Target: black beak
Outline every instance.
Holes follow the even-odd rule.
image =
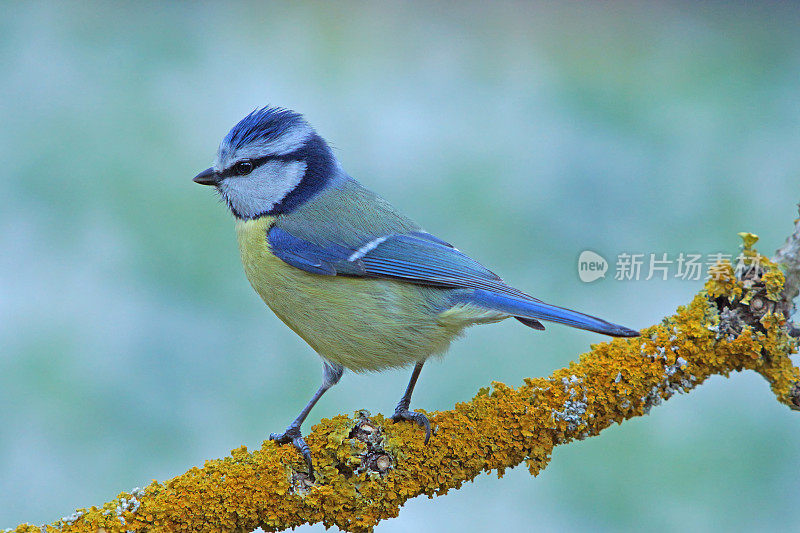
[[[208,168],[197,175],[193,179],[193,181],[199,184],[205,185],[216,186],[219,182],[218,175],[213,168]]]

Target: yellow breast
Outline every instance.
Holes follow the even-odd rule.
[[[370,370],[409,365],[445,351],[451,340],[467,325],[438,320],[442,309],[436,306],[442,302],[441,290],[388,280],[369,279],[312,274],[286,264],[270,251],[266,233],[274,222],[274,217],[262,217],[255,220],[237,222],[237,234],[244,270],[251,285],[277,316],[325,358],[356,371]]]

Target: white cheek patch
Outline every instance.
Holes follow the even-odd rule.
[[[295,189],[305,175],[307,166],[305,162],[298,161],[292,162],[271,161],[255,169],[251,174],[243,176],[235,176],[224,179],[219,185],[220,193],[239,215],[243,217],[251,218],[269,211],[283,200],[289,193]]]

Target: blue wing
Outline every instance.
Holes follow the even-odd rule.
[[[425,232],[394,233],[374,238],[356,247],[328,241],[310,242],[274,225],[267,234],[272,253],[288,264],[311,273],[332,276],[351,276],[395,279],[417,284],[454,289],[472,289],[454,294],[453,304],[467,303],[509,314],[532,328],[545,329],[538,320],[547,320],[614,336],[630,336],[639,334],[628,329],[591,316],[547,304],[508,285],[498,276],[451,245]]]
[[[451,245],[425,232],[416,232],[381,236],[365,243],[358,248],[345,246],[334,242],[312,243],[297,237],[279,227],[272,227],[267,234],[272,253],[290,265],[313,273],[327,275],[342,275],[399,279],[410,282],[447,288],[465,288],[480,289],[534,301],[538,300],[504,283],[501,278]]]

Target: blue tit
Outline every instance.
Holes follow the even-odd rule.
[[[545,303],[505,283],[500,277],[447,242],[433,236],[378,195],[362,186],[342,169],[328,144],[299,114],[282,108],[266,107],[250,113],[230,130],[221,142],[213,166],[197,175],[193,181],[214,187],[234,215],[242,263],[249,283],[278,317],[313,348],[323,360],[323,377],[321,386],[285,432],[269,436],[279,443],[292,443],[303,455],[313,476],[312,457],[299,428],[319,398],[341,378],[344,369],[361,372],[413,366],[412,377],[393,415],[393,421],[410,420],[424,428],[426,444],[431,436],[430,423],[424,414],[409,410],[411,396],[425,360],[444,353],[452,342],[467,326],[497,322],[512,317],[533,329],[544,330],[541,319],[612,336],[638,336],[638,332],[589,315]]]

